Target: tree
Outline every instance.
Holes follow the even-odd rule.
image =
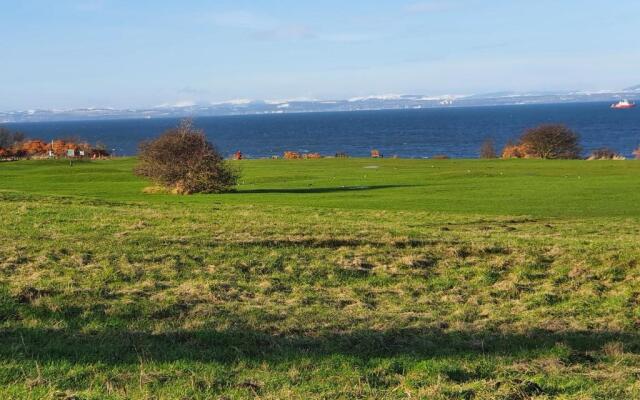
[[[154,140],[142,142],[139,147],[139,162],[135,169],[136,174],[147,178],[180,194],[201,193],[217,193],[231,190],[237,181],[237,172],[231,168],[214,146],[207,141],[203,131],[195,128],[190,120],[182,120],[178,127],[167,130],[161,136]]]
[[[0,126],[0,147],[7,149],[12,147],[21,142],[25,140],[25,135],[20,132],[13,132],[6,128]]]
[[[526,130],[520,138],[520,146],[526,158],[559,159],[572,159],[579,158],[581,150],[579,143],[579,135],[564,125],[558,124],[547,124]]]
[[[497,158],[497,154],[495,148],[494,142],[492,138],[489,138],[485,139],[481,146],[480,151],[480,158],[487,159],[492,159]]]

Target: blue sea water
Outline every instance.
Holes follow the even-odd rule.
[[[286,150],[305,152],[318,152],[328,156],[342,151],[352,156],[368,156],[371,149],[378,149],[386,156],[420,158],[443,154],[458,158],[475,158],[484,139],[488,137],[493,138],[499,150],[510,139],[516,139],[524,129],[543,123],[564,123],[579,133],[585,154],[596,148],[609,147],[629,157],[640,144],[640,108],[628,110],[612,110],[604,103],[583,103],[577,104],[529,105],[489,107],[367,111],[352,112],[203,117],[194,119],[196,125],[204,130],[212,142],[227,155],[239,150],[252,159],[282,154]],[[46,140],[68,136],[76,136],[91,142],[103,142],[118,155],[134,155],[140,141],[154,137],[178,123],[178,119],[138,119],[134,120],[110,120],[11,124],[10,127],[25,132],[30,137]]]

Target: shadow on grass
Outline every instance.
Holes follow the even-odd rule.
[[[435,240],[421,240],[417,239],[411,240],[401,240],[379,241],[355,239],[306,239],[303,238],[299,239],[273,239],[225,242],[226,247],[230,244],[246,247],[261,247],[280,248],[295,247],[312,248],[335,249],[343,247],[355,247],[368,246],[377,248],[390,247],[401,249],[406,248],[413,248],[433,246],[439,244],[454,244],[454,241]]]
[[[598,361],[591,353],[600,352],[605,344],[614,341],[622,343],[626,353],[638,353],[640,349],[640,335],[607,332],[574,331],[561,333],[541,330],[520,334],[499,334],[492,332],[448,332],[437,330],[425,330],[359,331],[335,334],[279,336],[247,329],[216,331],[177,332],[168,334],[154,334],[126,331],[101,332],[93,334],[67,330],[53,330],[29,328],[0,331],[0,360],[13,360],[64,361],[72,363],[102,363],[112,365],[138,364],[141,359],[158,362],[190,361],[232,363],[239,361],[278,362],[308,357],[319,358],[334,356],[345,356],[364,362],[378,358],[404,356],[417,359],[426,358],[461,357],[469,358],[493,356],[525,359],[555,348],[561,343],[569,349],[562,357],[565,364],[590,364]]]
[[[373,185],[371,186],[350,186],[328,187],[317,187],[295,188],[273,188],[241,190],[235,192],[231,192],[228,194],[278,194],[276,193],[285,194],[311,194],[334,193],[356,191],[368,191],[384,189],[400,188],[417,186],[415,185]]]

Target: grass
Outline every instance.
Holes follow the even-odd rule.
[[[242,181],[237,194],[178,196],[142,193],[148,184],[131,175],[134,159],[69,164],[53,161],[1,163],[0,173],[0,398],[123,399],[347,398],[510,399],[640,399],[640,248],[640,163],[631,161],[599,162],[572,161],[368,160],[241,161]]]

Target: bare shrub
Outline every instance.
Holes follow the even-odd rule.
[[[574,159],[579,158],[581,150],[579,143],[579,135],[566,126],[561,124],[547,124],[526,130],[520,138],[519,144],[526,158],[559,159]]]
[[[217,193],[231,190],[237,181],[237,172],[226,163],[222,156],[212,144],[207,141],[203,131],[195,128],[190,120],[182,120],[178,127],[170,129],[154,140],[144,142],[140,144],[139,162],[135,169],[136,174],[147,178],[158,184],[166,187],[176,193],[182,194],[201,193]]]
[[[26,139],[26,137],[23,133],[19,132],[14,132],[4,127],[0,127],[0,147],[5,148],[3,149],[8,149],[20,143]]]
[[[488,138],[486,139],[485,139],[480,148],[480,158],[485,159],[493,159],[497,158],[497,153],[495,147],[494,141],[492,138]]]
[[[611,149],[607,148],[599,148],[601,149],[594,150],[588,158],[588,160],[623,160],[626,158],[619,153]]]

